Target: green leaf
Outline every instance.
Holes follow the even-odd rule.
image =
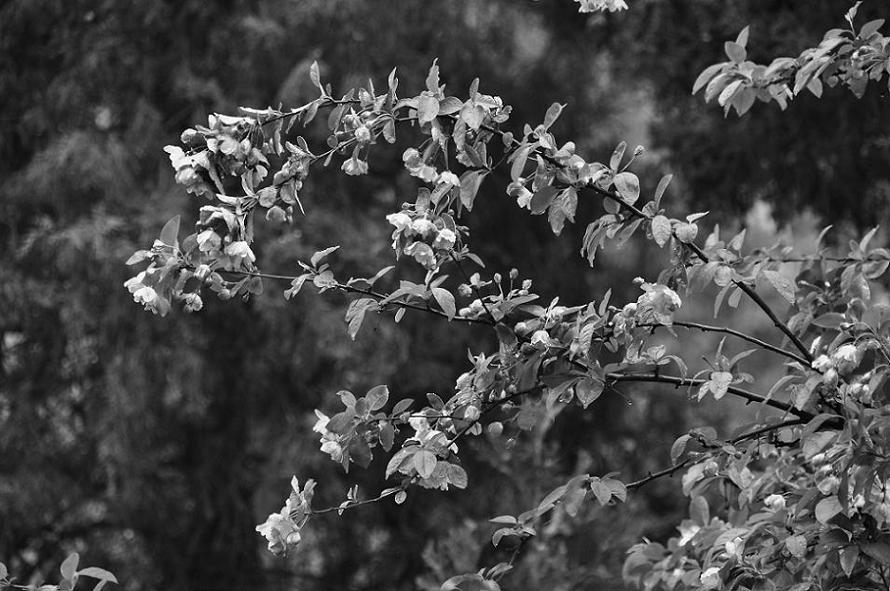
[[[160,241],[169,246],[174,247],[178,246],[178,235],[180,224],[180,216],[177,215],[166,223],[163,227],[160,234]]]
[[[763,275],[778,292],[789,304],[795,303],[796,283],[781,273],[773,270],[764,270]]]
[[[421,478],[429,478],[435,469],[437,462],[436,455],[427,450],[421,450],[414,454],[413,461],[414,466]]]
[[[797,558],[802,559],[806,555],[807,545],[806,537],[803,535],[795,535],[793,536],[789,536],[785,541],[785,545],[791,555]]]
[[[531,146],[526,146],[518,151],[511,167],[511,178],[514,182],[521,177],[528,159],[529,154],[531,150]]]
[[[432,290],[432,295],[442,310],[448,318],[448,320],[452,320],[455,317],[456,311],[455,297],[447,290],[439,287],[434,287]]]
[[[609,487],[604,484],[599,478],[592,478],[590,482],[590,488],[600,505],[605,507],[610,501],[612,496],[612,492]]]
[[[615,175],[613,181],[617,191],[623,200],[630,205],[636,202],[640,194],[639,178],[633,173],[627,172],[622,172]]]
[[[409,398],[405,398],[397,402],[393,407],[391,411],[393,415],[398,415],[405,411],[413,405],[414,400]]]
[[[388,400],[389,394],[388,385],[377,385],[368,391],[365,397],[368,401],[370,411],[375,411],[384,407]]]
[[[843,570],[848,578],[852,573],[858,560],[859,554],[859,547],[855,545],[851,545],[840,549],[839,553],[840,563]]]
[[[79,554],[75,552],[69,555],[63,562],[60,567],[60,571],[63,578],[67,580],[72,580],[76,574],[77,568],[79,561]],[[176,219],[178,227],[178,215]]]
[[[662,215],[656,215],[651,222],[651,230],[653,238],[659,247],[663,247],[671,238],[671,224],[669,219]]]
[[[835,516],[842,513],[843,509],[839,501],[837,496],[832,495],[819,501],[815,508],[815,517],[820,523],[825,524]]]
[[[1,562],[0,563],[0,581],[4,580],[8,578],[8,570],[5,564]]]
[[[886,566],[890,566],[890,544],[883,542],[873,542],[862,544],[862,551],[867,555]]]
[[[460,198],[461,202],[468,210],[472,210],[473,204],[481,183],[487,174],[487,171],[471,170],[463,173],[460,178]]]
[[[669,174],[662,177],[659,182],[655,191],[654,198],[656,209],[660,208],[660,202],[664,194],[672,179],[672,175]]]
[[[617,170],[620,164],[625,152],[627,145],[625,141],[621,141],[616,147],[611,156],[610,161],[610,168],[613,170]]]
[[[435,97],[427,94],[423,94],[419,97],[417,110],[419,123],[423,124],[432,122],[439,115],[439,100]]]
[[[860,30],[858,35],[860,39],[866,40],[872,35],[878,31],[885,21],[884,19],[877,19],[868,22],[864,24]]]
[[[745,47],[738,43],[730,41],[727,41],[724,46],[726,55],[736,64],[740,64],[745,61],[747,53]]]
[[[434,59],[426,79],[426,84],[427,90],[434,94],[439,93],[439,68],[437,64],[438,59]]]
[[[88,567],[78,571],[77,575],[85,576],[118,584],[118,581],[112,573],[104,569],[97,567]]]
[[[676,439],[671,448],[670,455],[672,463],[676,464],[686,449],[687,444],[691,439],[691,435],[685,434]]]
[[[719,71],[725,67],[725,63],[718,63],[707,67],[707,68],[700,73],[694,83],[692,93],[694,95],[706,85]]]
[[[585,409],[601,395],[604,389],[604,383],[600,380],[589,377],[585,377],[578,382],[575,387],[575,393],[579,401]]]
[[[333,246],[324,249],[315,253],[311,256],[310,262],[313,267],[317,267],[320,262],[329,255],[334,252],[340,248],[340,246]]]
[[[451,484],[460,489],[466,488],[468,483],[468,478],[465,470],[459,465],[448,463],[447,478]]]
[[[388,478],[397,471],[409,458],[414,450],[402,449],[392,456],[387,465],[385,473],[385,477]]]
[[[531,200],[531,210],[532,214],[537,215],[543,213],[552,203],[557,193],[557,189],[550,185],[543,187],[534,194]]]
[[[565,105],[561,105],[558,103],[553,103],[548,109],[545,115],[543,126],[545,129],[549,129],[558,118],[563,110]]]
[[[708,525],[710,522],[710,518],[709,507],[706,499],[703,496],[699,495],[692,498],[690,502],[689,511],[690,517],[699,525],[703,527]]]
[[[345,318],[347,325],[347,331],[351,339],[355,340],[363,322],[366,312],[370,309],[377,309],[377,302],[371,298],[360,298],[351,302],[347,310]]]
[[[749,26],[745,26],[742,30],[738,35],[735,43],[744,48],[746,47],[749,35]]]

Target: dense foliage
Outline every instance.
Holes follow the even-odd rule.
[[[622,142],[607,163],[584,160],[580,145],[555,140],[572,110],[553,104],[538,125],[530,108],[512,110],[485,82],[448,81],[469,92],[446,93],[435,63],[422,90],[404,96],[395,75],[337,95],[310,59],[294,70],[312,81],[293,97],[309,101],[294,109],[246,109],[236,116],[216,115],[182,134],[183,146],[167,148],[178,182],[205,202],[193,234],[181,238],[178,217],[168,223],[153,246],[130,259],[150,266],[126,283],[134,298],[148,309],[175,319],[182,341],[118,310],[126,331],[112,340],[86,325],[90,317],[48,299],[42,311],[65,310],[66,333],[83,336],[64,345],[62,375],[41,375],[45,395],[59,390],[28,424],[41,425],[48,408],[58,422],[49,436],[62,451],[89,431],[83,423],[112,381],[137,370],[146,379],[167,367],[168,385],[154,423],[142,424],[143,413],[122,409],[127,427],[93,443],[114,474],[96,477],[105,494],[65,502],[61,518],[46,514],[62,539],[84,525],[125,562],[135,546],[169,539],[193,548],[196,556],[242,548],[236,572],[249,577],[257,556],[241,540],[251,508],[236,500],[263,480],[255,462],[271,453],[281,467],[306,451],[267,434],[277,421],[245,422],[240,391],[250,389],[259,407],[276,398],[262,392],[276,383],[313,384],[303,404],[323,406],[313,419],[323,450],[342,466],[378,466],[339,500],[333,473],[303,460],[297,473],[317,475],[328,509],[310,505],[316,485],[294,481],[286,505],[257,528],[277,554],[318,535],[318,541],[289,555],[296,562],[348,563],[349,553],[335,547],[336,522],[305,528],[310,515],[348,510],[360,540],[440,538],[422,553],[429,574],[417,582],[432,589],[454,574],[450,586],[493,588],[510,568],[524,569],[530,583],[545,580],[571,586],[609,578],[591,568],[577,569],[585,524],[614,520],[605,506],[635,499],[627,491],[659,485],[658,477],[684,471],[683,492],[691,497],[690,516],[671,543],[635,545],[624,567],[628,583],[708,588],[841,579],[862,585],[880,580],[884,566],[882,395],[884,326],[869,285],[886,270],[886,251],[869,247],[873,234],[841,251],[801,257],[781,248],[750,251],[741,232],[697,241],[702,214],[676,217],[665,176],[647,200],[640,185],[653,171],[639,147],[629,157]],[[829,32],[820,47],[764,67],[746,61],[746,32],[725,46],[729,60],[702,74],[707,96],[743,114],[757,98],[782,104],[805,90],[819,95],[818,79],[863,91],[861,79],[883,81],[888,43],[875,22],[856,27]],[[616,239],[642,259],[648,256],[634,233],[672,251],[665,272],[646,266],[639,296],[621,285],[623,277],[581,282],[559,268],[539,277],[565,249],[550,250],[537,262],[520,250],[531,220],[486,206],[483,197],[504,191],[523,209],[546,215],[550,230],[580,240],[589,263]],[[630,382],[686,386],[695,399],[759,401],[764,412],[746,415],[747,426],[721,419],[687,433],[659,457],[634,458],[645,446],[642,432],[675,423],[674,417],[648,418],[644,404],[630,411],[624,457],[608,449],[622,432],[614,417],[590,423],[584,414],[618,412]],[[119,252],[126,220],[91,208],[85,199],[30,213],[20,198],[9,228],[27,235],[16,270],[71,252]],[[206,464],[218,481],[170,512],[168,523],[122,528],[109,513],[109,498],[142,505],[147,519],[156,500],[126,489],[134,448],[150,450],[141,469],[173,498],[189,499],[189,486],[168,463],[191,453],[219,458]],[[37,166],[17,176],[10,193],[41,182],[57,182],[55,190],[127,192],[137,175],[135,153],[108,169],[106,154],[133,148],[120,142],[94,149],[94,161],[64,180],[44,181]],[[475,519],[495,516],[494,552],[485,549],[486,527],[453,518],[462,513],[452,500],[416,489],[480,487],[493,467],[510,482],[511,492],[468,505]],[[4,327],[4,366],[23,392],[42,392],[24,363],[23,347],[43,349],[31,330],[51,323]],[[720,327],[678,316],[681,288],[699,289],[716,283]],[[299,293],[305,285],[346,293],[347,334],[358,342],[357,355],[331,336],[340,299],[326,305]],[[788,339],[780,346],[756,336],[733,310],[746,295]],[[727,343],[710,340],[709,365],[697,372],[693,345],[668,345],[660,338],[681,328],[727,336]],[[260,290],[281,279],[292,283],[286,294],[309,311],[296,338],[281,320],[291,313]],[[768,355],[789,363],[785,375],[756,395],[745,365]],[[95,135],[73,132],[44,155],[62,163],[96,143]],[[96,371],[117,345],[135,337],[154,353]],[[200,429],[183,448],[163,446],[169,419]],[[323,178],[314,169],[333,162],[346,176],[380,175],[365,185]],[[223,299],[248,296],[259,301],[261,316],[212,302],[211,291]],[[371,585],[383,575],[358,556],[350,581]],[[297,255],[303,258],[298,276],[262,274],[257,259],[277,269]],[[297,370],[259,360],[280,347],[300,356]],[[352,508],[391,497],[404,507],[389,506],[382,521]],[[299,137],[292,126],[321,116],[327,119],[328,148],[318,148],[320,120]],[[60,272],[97,273],[88,255],[70,262],[60,259]],[[216,358],[228,371],[206,376],[195,371],[195,357]],[[365,395],[341,391],[336,403],[322,402],[319,393],[339,383]],[[452,370],[469,344],[472,362],[454,387]],[[196,324],[169,311],[175,302],[208,318]],[[400,264],[379,269],[389,233]],[[77,224],[46,245],[38,239],[68,219]],[[761,288],[769,285],[794,308],[786,316]],[[113,125],[114,113],[99,108],[93,115],[97,130]],[[410,347],[399,347],[400,331],[385,319],[391,313],[406,326]],[[475,18],[494,24],[521,20],[521,14],[482,15]],[[306,428],[299,411],[278,422],[281,429]],[[622,2],[582,2],[581,10],[622,8]],[[279,226],[289,220],[303,228],[299,243]],[[570,224],[582,216],[595,218],[582,237]],[[77,559],[63,564],[63,579],[74,585]],[[338,197],[361,186],[372,202]],[[156,207],[135,208],[152,221],[165,212]],[[187,515],[203,529],[169,525]],[[437,355],[448,361],[438,366],[416,364]],[[30,547],[13,568],[33,562]],[[315,250],[328,244],[332,234],[344,247]],[[411,315],[443,321],[436,329]],[[669,524],[649,534],[669,538]],[[528,467],[545,468],[535,476],[521,476]],[[95,305],[86,290],[80,310]],[[759,352],[737,351],[738,339]],[[22,281],[23,295],[41,285]],[[209,518],[190,517],[199,505]],[[623,533],[636,538],[642,523]],[[207,581],[199,569],[187,578]]]

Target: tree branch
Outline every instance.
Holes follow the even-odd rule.
[[[768,343],[752,336],[730,328],[702,324],[694,322],[673,320],[672,325],[701,330],[705,332],[711,332],[727,334],[734,336],[749,342],[767,350],[769,350],[798,362],[808,368],[811,363],[802,357],[794,353]],[[656,328],[666,326],[659,323],[648,323],[646,324],[638,324],[637,327],[649,327]]]
[[[616,383],[625,382],[643,382],[672,384],[677,387],[684,386],[700,386],[708,380],[656,374],[629,374],[609,373],[606,377],[607,385],[611,386]],[[809,420],[813,418],[813,414],[796,408],[791,404],[767,398],[762,396],[734,386],[728,386],[727,392],[748,401],[763,404],[794,415],[800,419]]]

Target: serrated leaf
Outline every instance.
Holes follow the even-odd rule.
[[[175,247],[178,243],[178,236],[180,224],[180,216],[178,215],[166,222],[161,231],[159,238],[161,242],[169,246]]]
[[[613,180],[615,187],[624,202],[631,204],[635,203],[639,197],[640,191],[639,179],[634,173],[626,172],[622,172],[615,175]]]
[[[656,215],[651,222],[651,230],[653,238],[659,247],[663,247],[671,238],[671,224],[669,219],[662,215]]]
[[[783,298],[790,304],[795,303],[796,283],[781,273],[773,270],[764,270],[763,275]]]

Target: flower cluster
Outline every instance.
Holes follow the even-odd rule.
[[[344,447],[344,437],[327,429],[330,418],[319,410],[314,410],[318,419],[313,427],[313,431],[320,434],[321,451],[329,455],[333,461],[340,463],[343,459]]]
[[[427,211],[420,213],[409,210],[405,210],[388,215],[386,219],[395,227],[392,236],[393,241],[392,245],[397,257],[402,254],[413,257],[416,261],[427,269],[434,269],[438,267],[443,259],[455,248],[459,238],[458,230],[452,218],[446,215],[436,216]]]
[[[640,286],[645,292],[638,298],[634,312],[638,322],[649,322],[654,321],[669,327],[673,323],[673,313],[681,307],[682,301],[677,293],[663,284],[655,284],[642,282]]]
[[[268,540],[268,550],[277,555],[284,555],[289,549],[298,545],[301,540],[300,530],[305,524],[311,512],[310,504],[314,493],[315,481],[309,478],[301,492],[298,479],[293,477],[291,483],[292,491],[281,510],[268,516],[265,522],[256,526],[256,530]]]
[[[610,12],[614,12],[629,9],[625,1],[626,0],[575,0],[575,2],[580,3],[579,12],[586,13],[608,10]]]

